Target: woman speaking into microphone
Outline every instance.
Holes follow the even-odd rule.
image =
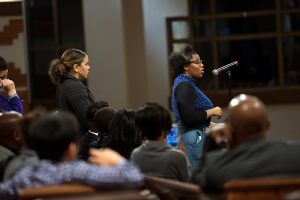
[[[172,110],[177,124],[178,124],[182,142],[184,143],[185,151],[193,169],[198,165],[201,156],[203,144],[205,136],[205,129],[210,126],[211,116],[221,117],[223,113],[222,109],[219,107],[214,107],[211,101],[201,90],[197,85],[196,82],[204,76],[204,66],[200,56],[193,48],[191,45],[186,45],[181,51],[172,53],[169,57],[169,62],[173,69],[174,77],[174,82],[172,88]]]

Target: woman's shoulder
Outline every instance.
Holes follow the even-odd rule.
[[[78,88],[83,88],[83,89],[87,88],[83,83],[83,82],[78,79],[72,78],[65,78],[63,82],[61,83],[61,87],[65,89],[71,89],[71,90],[75,88],[77,89]]]
[[[187,91],[193,92],[194,90],[194,88],[192,84],[186,81],[179,83],[175,89],[175,94],[179,94],[177,93],[181,91],[182,92],[186,91],[189,92]]]

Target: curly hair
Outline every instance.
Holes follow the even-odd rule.
[[[172,52],[169,57],[169,64],[172,66],[173,76],[176,77],[184,72],[184,66],[190,63],[190,59],[191,60],[193,55],[198,53],[194,50],[194,48],[189,44],[187,44],[181,51],[177,52]]]
[[[77,64],[80,65],[84,58],[87,54],[85,52],[78,49],[67,49],[62,55],[60,59],[53,59],[50,63],[48,73],[51,81],[56,85],[60,83],[62,77],[66,74],[70,72],[73,66],[73,65]]]

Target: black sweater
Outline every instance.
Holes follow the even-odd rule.
[[[204,124],[208,126],[210,122],[210,117],[208,120],[207,118],[207,114],[205,110],[195,110],[192,105],[195,105],[196,94],[192,85],[187,82],[181,82],[176,88],[174,94],[175,98],[176,98],[178,110],[181,120],[186,127],[191,128],[196,128]]]
[[[63,110],[68,111],[74,114],[77,118],[79,122],[80,126],[81,132],[84,133],[88,131],[88,123],[86,118],[85,115],[86,110],[89,105],[95,102],[94,97],[90,91],[83,82],[79,79],[71,75],[65,75],[62,80],[57,89],[56,94],[56,102],[59,110]]]

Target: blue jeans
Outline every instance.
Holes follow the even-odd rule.
[[[183,126],[180,124],[178,125],[179,129],[179,132],[181,136],[181,140],[183,143],[185,148],[185,152],[190,162],[192,169],[194,169],[199,165],[201,154],[202,156],[202,150],[205,136],[205,132],[203,128],[198,129],[194,129],[188,130]]]

